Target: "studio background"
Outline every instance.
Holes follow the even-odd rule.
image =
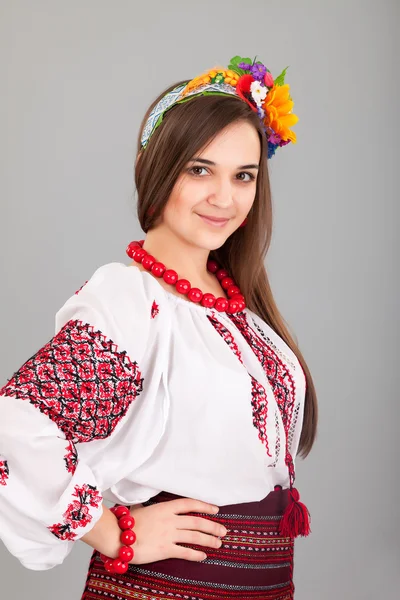
[[[317,443],[307,461],[297,460],[297,484],[312,516],[312,536],[296,540],[294,580],[297,600],[371,600],[397,595],[400,582],[398,450],[399,398],[398,194],[396,188],[399,158],[398,70],[400,10],[398,0],[274,1],[111,1],[1,1],[0,6],[0,203],[0,385],[53,335],[55,311],[103,264],[114,261],[129,262],[124,249],[131,240],[143,237],[135,215],[133,164],[139,124],[150,102],[168,85],[183,78],[191,78],[216,64],[226,64],[233,55],[258,56],[276,76],[285,66],[299,122],[294,128],[299,141],[279,151],[270,162],[274,208],[274,239],[266,262],[278,306],[296,336],[313,375],[319,399],[320,417]],[[0,545],[1,599],[72,600],[81,597],[91,549],[79,542],[62,566],[43,572],[28,571]]]

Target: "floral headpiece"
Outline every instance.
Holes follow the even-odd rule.
[[[290,86],[285,82],[287,66],[275,80],[264,64],[258,61],[236,56],[231,59],[228,68],[216,67],[175,88],[161,99],[152,110],[144,127],[141,139],[141,147],[145,148],[152,134],[161,123],[166,112],[173,106],[200,95],[233,95],[237,96],[247,103],[253,111],[257,113],[262,123],[268,142],[268,159],[273,156],[277,148],[285,145],[291,142],[296,143],[296,134],[289,128],[297,123],[298,118],[292,111],[294,104],[289,93]]]

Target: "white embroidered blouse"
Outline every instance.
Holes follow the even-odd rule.
[[[200,306],[165,290],[152,274],[118,262],[101,266],[78,292],[69,298],[56,315],[56,335],[15,373],[0,391],[0,537],[9,550],[27,569],[48,569],[63,562],[77,540],[90,530],[101,516],[102,499],[129,505],[142,502],[163,491],[222,505],[261,500],[278,485],[289,487],[288,455],[295,458],[301,433],[306,381],[300,363],[289,347],[269,326],[249,309],[233,315]]]

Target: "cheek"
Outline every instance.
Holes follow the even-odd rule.
[[[192,211],[201,196],[199,192],[199,186],[193,185],[191,181],[186,180],[184,183],[174,189],[166,205],[165,211],[171,214],[178,214],[183,216],[185,214]]]
[[[245,213],[247,214],[250,210],[254,202],[256,193],[256,184],[247,187],[243,186],[244,187],[237,195],[237,205],[239,213]]]

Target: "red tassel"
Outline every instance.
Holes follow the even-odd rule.
[[[290,490],[291,499],[282,517],[279,528],[279,533],[284,537],[308,536],[311,532],[310,525],[310,514],[307,508],[303,503],[299,501],[300,497],[298,490],[295,487]]]

